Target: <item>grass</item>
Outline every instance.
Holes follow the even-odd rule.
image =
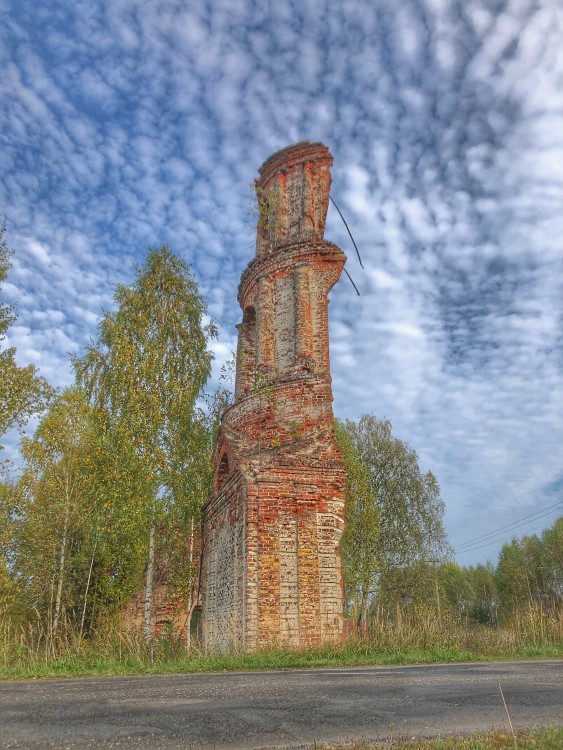
[[[441,663],[563,658],[563,625],[559,618],[532,617],[520,618],[503,628],[493,628],[486,626],[464,626],[451,619],[438,619],[434,613],[419,611],[414,619],[401,621],[400,626],[390,621],[374,621],[369,632],[364,638],[350,637],[340,645],[294,650],[277,649],[257,653],[205,654],[196,647],[188,654],[179,639],[172,635],[155,639],[152,654],[140,635],[115,626],[97,632],[92,639],[78,639],[71,628],[65,628],[55,641],[49,639],[39,625],[14,627],[6,619],[0,627],[0,679],[35,679],[40,678],[270,670],[383,665],[407,665]]]
[[[562,620],[558,617],[548,620],[530,616],[509,622],[505,628],[471,627],[418,613],[418,618],[398,623],[375,621],[365,638],[351,637],[339,646],[328,646],[298,650],[272,650],[258,653],[206,654],[196,647],[188,655],[179,639],[169,636],[156,639],[151,653],[140,634],[117,627],[109,627],[95,634],[92,639],[78,639],[71,628],[64,629],[56,641],[49,640],[40,626],[14,627],[6,618],[0,625],[0,679],[26,679],[275,670],[341,667],[432,664],[442,663],[563,658]],[[563,728],[550,728],[515,734],[497,731],[486,734],[429,739],[405,740],[390,738],[377,744],[361,743],[325,746],[316,744],[313,750],[505,750],[558,750],[563,747]]]
[[[276,650],[251,654],[218,654],[206,655],[196,649],[190,654],[156,645],[154,659],[147,653],[144,644],[138,643],[138,649],[118,652],[114,645],[89,643],[78,653],[68,652],[53,656],[39,655],[35,658],[24,657],[9,660],[0,666],[0,679],[35,679],[39,678],[188,673],[276,670],[333,667],[351,667],[381,665],[398,665],[554,658],[563,658],[563,647],[550,646],[534,647],[525,646],[495,653],[451,648],[428,648],[412,647],[390,648],[363,641],[356,641],[333,647],[328,646],[297,651]]]
[[[513,734],[499,731],[468,736],[454,736],[430,740],[426,739],[420,739],[407,741],[398,739],[390,739],[376,744],[364,743],[366,742],[343,745],[314,745],[315,750],[502,750],[506,749],[515,750],[560,750],[563,746],[563,728],[549,728],[533,730],[529,732]]]

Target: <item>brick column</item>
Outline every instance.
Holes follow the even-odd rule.
[[[237,325],[238,333],[236,364],[235,391],[235,401],[239,400],[251,392],[254,380],[256,361],[256,324],[254,312],[246,314],[242,323]]]
[[[302,265],[296,268],[294,272],[295,298],[295,365],[304,369],[311,370],[313,365],[312,328],[312,318],[310,288],[309,270],[308,266]]]
[[[271,280],[265,276],[259,279],[257,326],[257,370],[266,374],[272,373],[274,367],[274,323],[273,286]]]
[[[320,643],[321,627],[319,573],[319,560],[315,493],[313,492],[307,497],[297,497],[297,530],[299,563],[298,580],[300,639],[301,646],[314,645]]]
[[[246,387],[246,373],[247,373],[244,336],[244,324],[241,323],[236,325],[238,332],[236,359],[235,392],[235,401],[239,400],[245,395]]]

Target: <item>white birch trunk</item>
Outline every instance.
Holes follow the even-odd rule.
[[[93,567],[94,560],[97,543],[97,538],[92,552],[91,558],[87,580],[86,588],[85,590],[83,607],[82,611],[80,627],[79,636],[79,642],[81,642],[82,638],[85,618],[85,614],[87,606],[87,602]]]
[[[152,641],[152,609],[153,589],[154,569],[155,547],[155,527],[154,522],[151,522],[149,541],[148,559],[147,563],[146,578],[145,616],[144,617],[144,635],[146,643],[150,644]]]
[[[194,596],[195,580],[193,566],[194,530],[194,520],[192,515],[191,522],[189,552],[188,558],[191,579],[186,624],[186,651],[189,653],[191,646],[191,622],[196,599]]]
[[[65,510],[65,516],[59,554],[59,561],[57,587],[55,602],[55,607],[53,619],[53,636],[57,632],[61,609],[63,583],[65,568],[65,561],[67,537],[70,511],[70,506],[68,501]]]

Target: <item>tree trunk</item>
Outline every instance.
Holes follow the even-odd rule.
[[[155,524],[151,521],[149,540],[148,558],[147,562],[146,579],[145,617],[144,618],[144,635],[146,643],[149,644],[152,642],[152,610],[153,588],[154,570],[155,548]]]
[[[435,587],[437,606],[438,622],[441,627],[442,614],[441,616],[441,603],[439,590],[437,572],[437,568],[434,569],[435,577]]]
[[[63,530],[60,547],[59,558],[58,575],[57,588],[55,602],[55,607],[53,619],[53,635],[56,635],[57,630],[60,617],[62,598],[62,593],[65,565],[65,558],[67,537],[70,511],[70,505],[67,503],[65,514]]]
[[[188,560],[189,558],[190,579],[191,577],[186,624],[186,650],[189,654],[191,646],[191,622],[196,599],[194,596],[195,582],[195,578],[193,568],[194,531],[194,519],[192,515],[191,522],[189,550]]]
[[[360,635],[364,638],[367,634],[367,619],[368,597],[369,593],[367,589],[362,586],[361,595],[361,603],[359,617],[359,625]]]
[[[96,548],[97,544],[97,539],[96,539],[92,553],[90,563],[85,592],[84,597],[84,602],[82,611],[80,627],[79,636],[79,644],[82,639],[85,617],[86,610],[87,606],[87,601],[91,579]]]
[[[53,571],[53,575],[51,576],[50,591],[49,603],[48,605],[47,622],[46,638],[48,651],[54,655],[53,634],[54,621],[53,618],[54,607],[53,603],[56,571]]]

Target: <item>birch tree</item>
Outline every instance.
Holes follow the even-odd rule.
[[[207,342],[216,335],[215,327],[206,321],[206,306],[186,263],[163,246],[149,251],[145,265],[137,270],[135,282],[130,286],[118,285],[114,293],[115,311],[104,314],[96,341],[92,342],[84,356],[74,362],[78,381],[84,386],[98,414],[106,415],[108,427],[130,446],[140,463],[150,498],[145,508],[147,517],[144,633],[148,643],[152,639],[152,609],[156,532],[166,513],[167,506],[186,497],[185,486],[192,480],[197,486],[197,439],[201,415],[197,405],[210,374],[212,357]]]
[[[16,534],[19,520],[22,510],[22,497],[17,483],[12,477],[6,477],[4,481],[0,481],[0,593],[0,619],[6,617],[13,622],[20,621],[22,612],[21,582],[14,566],[16,550]]]
[[[20,484],[27,501],[22,508],[22,526],[20,535],[19,562],[21,568],[33,582],[36,592],[43,590],[43,596],[35,594],[33,605],[45,609],[40,600],[48,599],[49,633],[54,639],[57,635],[64,607],[63,603],[71,539],[77,527],[82,525],[89,514],[88,502],[90,486],[88,476],[84,469],[90,442],[89,407],[82,393],[77,389],[67,389],[56,399],[40,422],[32,438],[22,439],[22,452],[26,465]]]
[[[346,528],[340,545],[344,574],[344,585],[345,601],[354,603],[358,609],[358,622],[362,628],[366,628],[369,597],[376,589],[383,559],[380,541],[380,509],[375,501],[371,487],[369,466],[362,461],[350,435],[343,423],[337,421],[335,427],[335,436],[341,448],[347,474],[345,502],[346,502]]]
[[[16,319],[14,308],[0,301],[0,437],[13,426],[23,426],[31,415],[41,410],[54,392],[45,379],[38,375],[36,367],[32,364],[25,367],[18,366],[15,360],[16,351],[14,347],[1,348],[2,343],[6,338],[8,328]],[[6,222],[0,222],[0,285],[6,280],[11,263],[11,253],[6,240]]]
[[[379,589],[382,575],[390,570],[408,566],[418,561],[437,561],[445,559],[450,552],[442,522],[445,507],[437,480],[431,472],[421,473],[416,452],[403,441],[393,436],[391,422],[386,419],[380,420],[372,415],[364,415],[357,423],[350,420],[337,424],[336,436],[343,451],[343,457],[348,473],[346,500],[348,527],[341,544],[346,591],[359,607],[359,623],[365,623],[368,602]]]

